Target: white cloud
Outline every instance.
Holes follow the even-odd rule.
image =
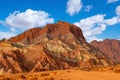
[[[107,0],[108,5],[110,3],[114,3],[120,0]]]
[[[78,22],[74,24],[77,24],[79,27],[80,25],[83,30],[88,30],[92,28],[93,26],[94,28],[94,24],[103,22],[104,18],[105,15],[94,15],[96,16],[89,17],[85,19],[80,20],[79,24]]]
[[[54,21],[54,19],[49,17],[50,15],[47,13],[43,11],[37,11],[30,9],[28,9],[24,12],[15,11],[11,14],[3,21],[1,21],[1,24],[11,27],[11,30],[14,31],[14,29],[18,28],[19,29],[24,30],[35,27],[42,27],[49,23],[53,23]]]
[[[104,15],[100,14],[102,15],[99,14],[91,17],[89,17],[85,19],[80,20],[79,22],[75,22],[74,24],[78,26],[82,29],[84,35],[88,42],[92,41],[93,40],[101,40],[103,39],[99,39],[97,36],[103,33],[103,31],[105,31],[107,26],[110,26],[120,23],[119,19],[120,21],[120,18],[118,16],[108,19],[103,18],[106,16]]]
[[[120,16],[120,5],[116,7],[116,12],[117,16]]]
[[[73,23],[78,26],[82,29],[84,35],[88,42],[92,41],[93,40],[101,40],[103,39],[99,39],[97,36],[101,34],[102,34],[103,31],[105,31],[107,26],[112,26],[116,24],[120,23],[120,5],[116,7],[116,15],[118,15],[108,19],[103,18],[106,16],[101,14],[100,16],[100,14],[89,17],[85,19],[82,19],[78,22]]]
[[[116,24],[119,23],[119,18],[117,16],[109,19],[107,19],[104,21],[106,24],[111,26]]]
[[[82,4],[81,0],[68,0],[67,5],[66,13],[67,11],[68,15],[69,13],[71,17],[72,16],[77,13],[79,13],[79,12],[81,9],[83,5]]]
[[[86,7],[85,5],[85,10],[83,11],[88,12],[92,9],[92,5],[87,5]]]
[[[15,33],[7,32],[0,32],[0,40],[4,38],[8,39],[9,38],[16,35]]]
[[[99,40],[96,38],[96,35],[100,34],[106,29],[106,25],[102,22],[104,22],[104,16],[106,15],[104,15],[100,14],[102,15],[97,15],[90,17],[89,17],[85,19],[80,20],[80,22],[73,23],[78,26],[82,29],[84,35],[88,42],[89,42],[94,39],[95,39]]]

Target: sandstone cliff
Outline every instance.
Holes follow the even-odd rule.
[[[67,69],[75,67],[88,66],[107,66],[112,65],[115,63],[111,60],[100,51],[94,47],[87,43],[82,33],[81,29],[74,25],[70,24],[66,22],[59,22],[55,24],[50,24],[46,26],[43,28],[34,28],[27,31],[17,36],[11,38],[7,41],[1,41],[0,44],[0,68],[4,71],[2,72],[9,73],[28,72],[41,71],[50,70],[63,69]]]
[[[120,64],[120,41],[118,40],[110,39],[106,39],[103,41],[99,41],[101,42],[96,41],[92,41],[91,44],[92,45],[94,46],[103,52],[109,57],[112,59],[110,60],[112,60],[118,64]]]

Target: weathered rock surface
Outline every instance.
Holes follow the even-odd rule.
[[[29,43],[29,44],[41,42],[41,41],[49,39],[48,40],[56,39],[56,38],[65,42],[72,42],[69,40],[77,40],[81,42],[83,42],[81,41],[85,42],[85,39],[80,28],[79,28],[74,25],[72,25],[66,22],[59,22],[56,24],[49,24],[43,28],[34,28],[27,31],[17,36],[10,38],[9,41],[14,42],[18,42]]]
[[[120,64],[120,40],[108,39],[106,39],[106,40],[98,42],[99,41],[92,41],[91,44],[92,45],[94,46],[103,52],[109,57],[112,59],[110,60],[112,60],[118,64]]]
[[[27,31],[17,36],[11,38],[7,41],[1,41],[0,44],[0,68],[4,71],[2,72],[9,73],[27,72],[42,71],[48,70],[63,69],[67,69],[75,67],[84,66],[107,66],[112,65],[115,63],[111,60],[100,51],[94,47],[87,43],[82,33],[81,29],[74,25],[64,22],[59,22],[55,24],[50,24],[46,26],[43,28],[34,28]]]

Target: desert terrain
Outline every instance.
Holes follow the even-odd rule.
[[[1,0],[0,3],[0,43],[0,80],[120,80],[120,0],[99,0],[101,1],[95,0],[52,0],[54,1],[48,0],[9,0]]]
[[[0,75],[0,80],[120,80],[120,66],[116,66],[112,67],[103,67],[99,68],[101,67],[97,68],[99,67],[90,68],[86,67],[88,68],[77,68],[65,70],[60,70],[48,71],[38,72],[26,73],[10,74]]]
[[[43,28],[33,28],[22,33],[9,39],[2,39],[0,42],[0,80],[120,80],[120,69],[119,62],[120,62],[119,58],[120,48],[119,40],[108,40],[104,43],[103,41],[102,46],[97,42],[91,45],[91,44],[87,42],[82,33],[82,30],[78,27],[72,24],[70,24],[66,22],[61,22],[61,21],[55,24],[49,24],[47,25]],[[102,47],[108,47],[107,51],[103,51],[99,49],[96,45]],[[111,45],[113,46],[112,50],[109,49],[111,49]],[[57,31],[59,30],[60,32]]]

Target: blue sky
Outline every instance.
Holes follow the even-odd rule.
[[[120,39],[120,0],[58,0],[60,1],[56,0],[22,0],[1,0],[0,5],[0,39],[5,38],[9,38],[12,36],[14,36],[21,33],[26,30],[35,27],[42,27],[50,23],[55,23],[60,20],[68,22],[72,24],[74,24],[81,28],[86,39],[89,42],[95,39],[96,40],[103,40],[107,38],[114,39]]]

